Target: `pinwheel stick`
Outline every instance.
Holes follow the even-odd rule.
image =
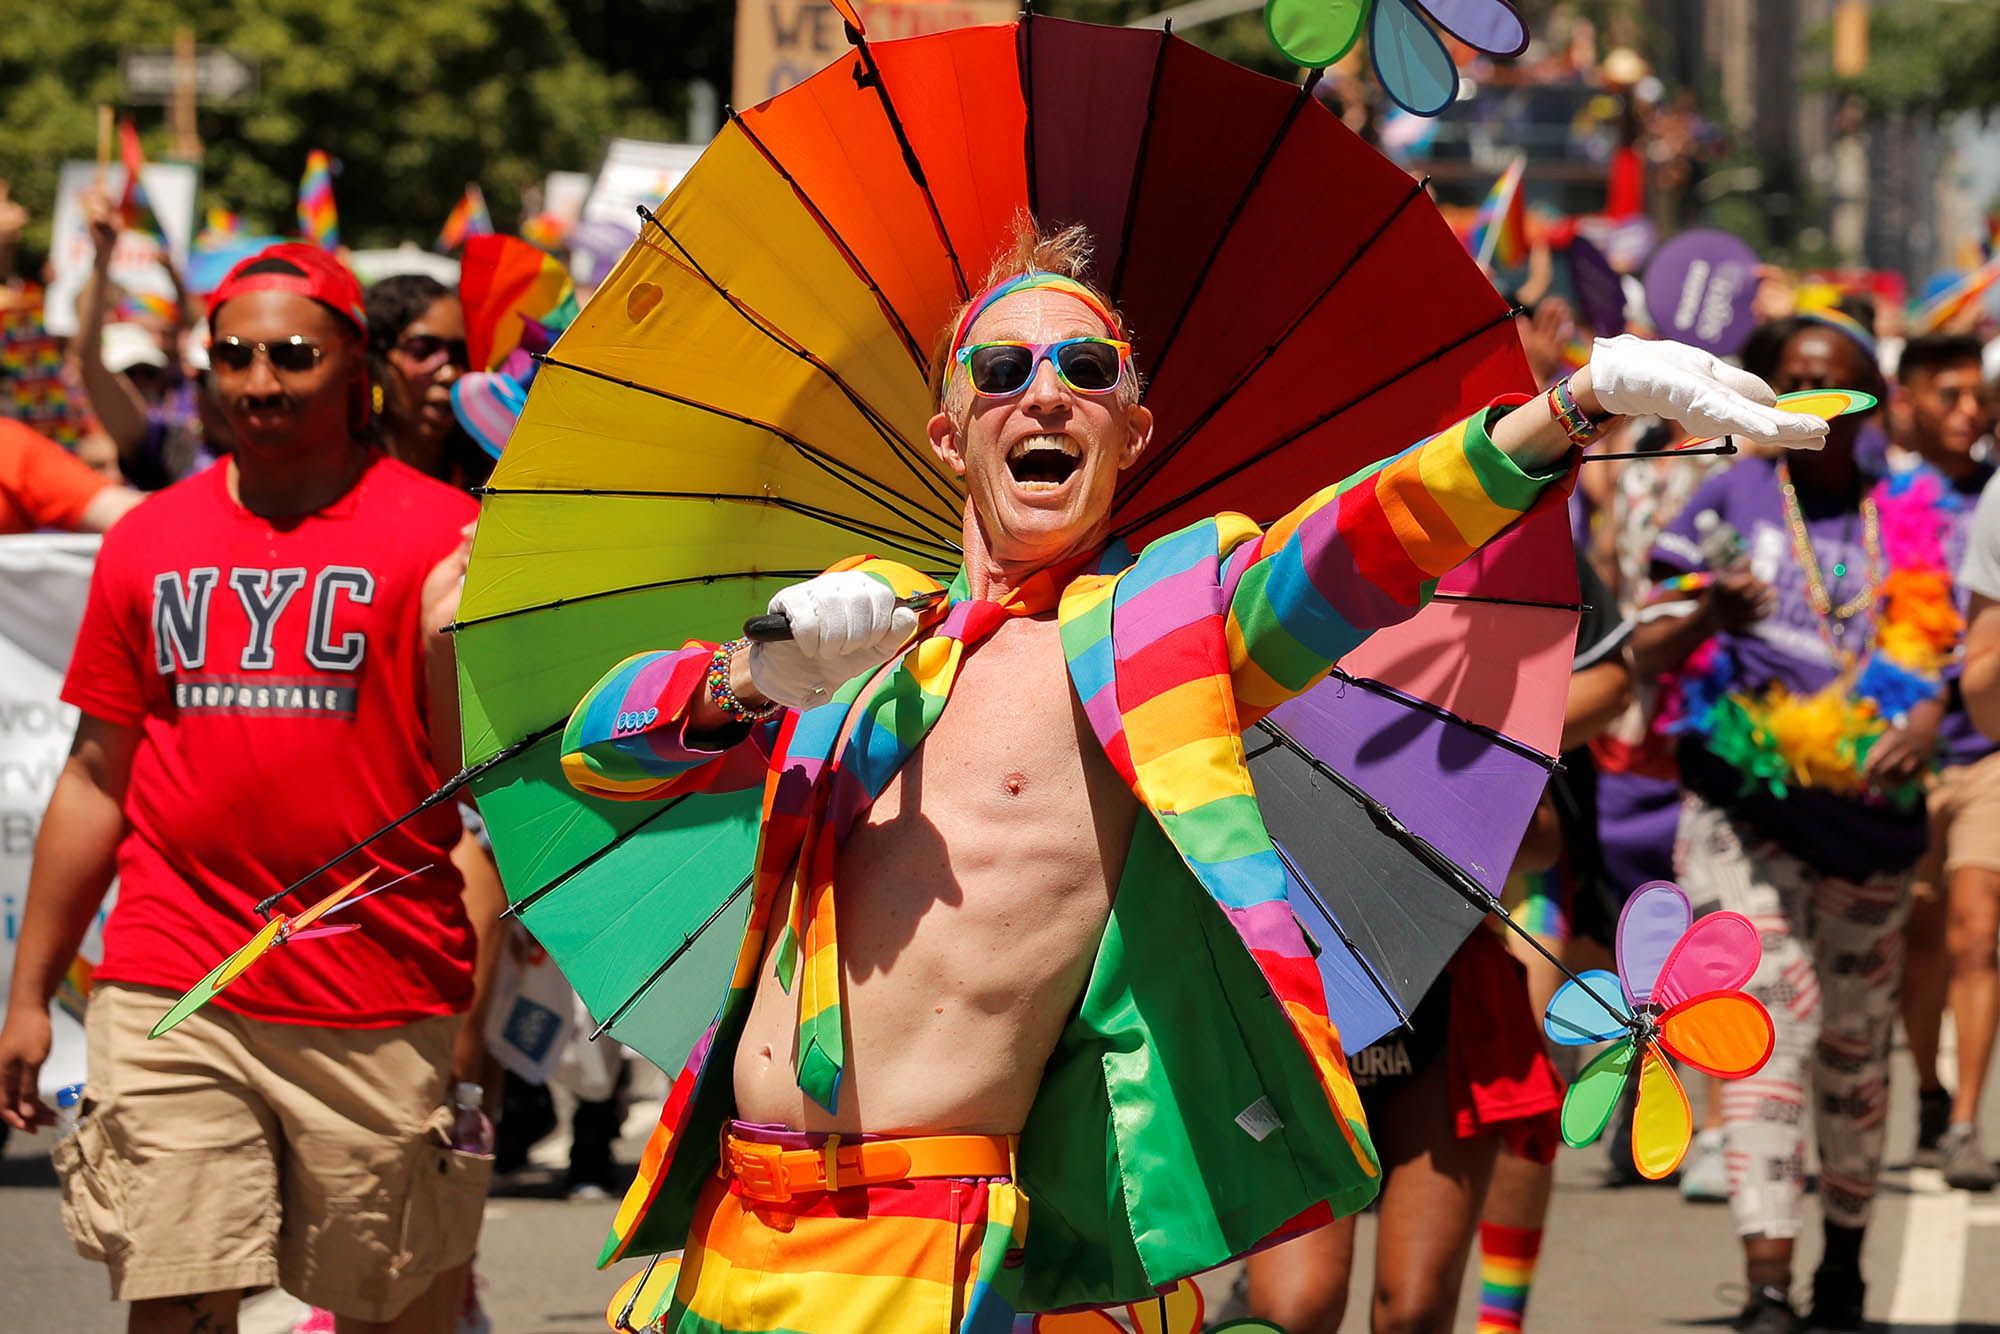
[[[792,639],[792,626],[782,613],[768,613],[748,618],[743,625],[743,635],[753,642],[778,642]],[[920,612],[930,609],[945,598],[946,590],[938,589],[897,599],[896,606]]]

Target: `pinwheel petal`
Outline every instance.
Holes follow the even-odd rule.
[[[1668,955],[1653,989],[1652,1002],[1669,1009],[1707,993],[1738,990],[1752,978],[1762,958],[1760,937],[1756,927],[1741,913],[1721,911],[1707,914],[1690,927]]]
[[[1557,1044],[1579,1046],[1612,1040],[1625,1033],[1625,1027],[1607,1009],[1625,1014],[1625,1003],[1617,976],[1606,970],[1591,970],[1563,983],[1545,1010],[1544,1031]]]
[[[1654,1181],[1669,1176],[1680,1164],[1692,1139],[1693,1123],[1689,1101],[1670,1065],[1654,1046],[1646,1046],[1640,1068],[1638,1097],[1633,1121],[1632,1146],[1634,1164],[1642,1175]]]
[[[677,1284],[681,1262],[679,1256],[661,1258],[621,1283],[611,1299],[606,1311],[607,1326],[620,1334],[646,1330],[667,1311]]]
[[[1626,903],[1619,920],[1616,936],[1617,969],[1628,1001],[1635,1007],[1649,1002],[1664,963],[1693,921],[1692,909],[1682,889],[1668,881],[1653,881],[1641,886]]]
[[[312,928],[302,931],[293,930],[286,933],[285,939],[288,944],[336,936],[361,929],[361,923],[337,923],[330,925]]]
[[[1503,57],[1516,56],[1525,50],[1530,39],[1527,26],[1511,4],[1503,0],[1416,0],[1421,8],[1439,25],[1465,44],[1486,53]]]
[[[1124,1328],[1110,1315],[1094,1310],[1039,1314],[1034,1317],[1033,1334],[1125,1334]]]
[[[1560,1111],[1564,1141],[1572,1147],[1581,1148],[1595,1142],[1609,1122],[1627,1083],[1634,1054],[1634,1042],[1628,1038],[1610,1047],[1587,1064],[1571,1084]]]
[[[1457,94],[1458,71],[1445,45],[1406,0],[1377,0],[1369,29],[1369,53],[1383,87],[1398,104],[1415,115],[1435,116],[1449,106]]]
[[[1371,0],[1269,0],[1265,9],[1267,31],[1280,52],[1295,63],[1310,68],[1324,68],[1337,62],[1352,48],[1361,35]]]
[[[1720,1079],[1740,1079],[1756,1073],[1770,1057],[1775,1039],[1771,1016],[1759,1001],[1737,990],[1706,994],[1678,1004],[1660,1017],[1660,1042],[1677,1060]]]
[[[1200,1334],[1204,1315],[1204,1302],[1200,1291],[1190,1279],[1182,1279],[1169,1291],[1147,1301],[1131,1304],[1128,1309],[1136,1334]]]
[[[371,867],[361,875],[337,889],[292,919],[287,935],[294,938],[357,890],[375,875],[379,867]]]
[[[268,922],[216,972],[210,986],[211,993],[219,992],[228,986],[276,943],[282,930],[290,924],[289,919],[281,915]]]

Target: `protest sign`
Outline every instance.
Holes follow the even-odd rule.
[[[753,106],[810,77],[849,49],[839,13],[823,0],[738,0],[734,53],[732,104],[740,109]],[[871,43],[974,25],[1012,21],[1020,12],[1019,0],[903,0],[891,3],[856,3],[856,8]]]
[[[50,257],[53,273],[45,295],[44,323],[51,334],[68,337],[77,329],[76,303],[93,262],[94,248],[83,215],[80,196],[101,178],[103,188],[115,201],[124,190],[125,168],[116,161],[102,167],[92,161],[69,161],[62,164],[52,222]],[[186,163],[149,162],[141,173],[144,192],[166,241],[166,252],[185,272],[195,227],[195,207],[198,184],[196,168]],[[173,297],[172,282],[162,264],[160,239],[137,227],[121,234],[112,258],[111,279],[129,292]]]
[[[1719,356],[1732,356],[1744,345],[1756,322],[1753,304],[1758,284],[1758,257],[1748,244],[1731,234],[1716,229],[1698,229],[1677,235],[1662,245],[1646,268],[1644,280],[1647,310],[1660,336],[1693,345]]]

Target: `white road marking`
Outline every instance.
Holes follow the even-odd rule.
[[[1970,1211],[1968,1195],[1946,1187],[1939,1169],[1914,1167],[1909,1171],[1910,1194],[1906,1212],[1903,1249],[1888,1320],[1890,1329],[1920,1328],[1932,1331],[1955,1328],[1959,1322],[1964,1280],[1964,1262]]]

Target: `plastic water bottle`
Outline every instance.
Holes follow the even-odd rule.
[[[60,1140],[75,1132],[79,1123],[80,1109],[84,1088],[83,1083],[75,1083],[63,1087],[56,1092],[54,1100],[57,1119],[54,1126],[56,1139]]]
[[[455,1151],[483,1158],[493,1157],[495,1147],[495,1129],[483,1106],[483,1087],[478,1082],[457,1082],[454,1087],[454,1104],[455,1114],[452,1135],[452,1147]]]

